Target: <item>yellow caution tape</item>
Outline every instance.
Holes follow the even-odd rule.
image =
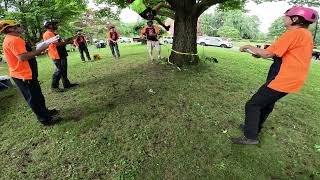
[[[185,53],[176,51],[172,49],[170,50],[174,52],[174,53],[184,55],[196,56],[199,54]]]

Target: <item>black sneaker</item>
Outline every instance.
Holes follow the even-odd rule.
[[[59,92],[57,93],[61,92],[64,92],[64,90],[59,88],[51,88],[51,91],[54,92]]]
[[[64,87],[64,89],[67,89],[78,86],[80,85],[76,83],[72,83],[72,84],[67,85],[69,86]]]
[[[49,115],[52,116],[54,116],[60,113],[59,112],[57,109],[53,109],[49,110],[50,109],[47,110]]]
[[[232,143],[236,144],[249,145],[255,145],[259,144],[259,140],[251,139],[249,139],[245,137],[233,137],[235,138],[231,138],[229,139],[233,142]]]
[[[61,121],[63,119],[60,117],[53,117],[49,120],[40,122],[45,126],[50,126],[55,124]]]

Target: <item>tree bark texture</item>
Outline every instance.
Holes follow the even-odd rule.
[[[180,67],[184,65],[193,65],[198,64],[199,60],[197,53],[197,43],[196,45],[197,37],[197,26],[198,16],[193,12],[193,8],[196,1],[192,0],[181,0],[180,1],[176,1],[175,14],[174,38],[173,42],[172,51],[170,57],[170,61]]]

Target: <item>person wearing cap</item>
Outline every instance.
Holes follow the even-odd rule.
[[[29,106],[35,114],[40,123],[44,125],[51,125],[56,123],[62,119],[59,117],[55,116],[58,112],[56,109],[48,110],[45,103],[45,99],[42,93],[40,85],[38,79],[38,73],[37,62],[35,57],[48,48],[48,45],[42,45],[39,49],[32,51],[31,46],[28,45],[21,37],[24,31],[24,30],[16,21],[10,20],[0,20],[0,32],[5,34],[5,37],[3,41],[3,51],[9,67],[10,75],[20,91],[24,98],[27,102]]]
[[[141,30],[141,36],[147,40],[147,44],[148,58],[151,63],[153,62],[153,57],[152,53],[154,47],[155,49],[156,47],[158,60],[160,60],[161,56],[161,48],[160,43],[158,39],[159,29],[157,26],[153,25],[153,21],[148,21],[146,26]]]
[[[143,18],[148,21],[155,20],[169,32],[170,26],[166,26],[161,20],[159,17],[156,17],[160,10],[163,8],[171,9],[171,6],[165,3],[161,2],[157,4],[154,8],[150,7],[148,7],[144,4],[143,0],[127,0],[127,4],[128,3],[130,8],[136,12]]]
[[[76,33],[76,38],[74,40],[74,45],[79,49],[80,55],[82,62],[85,62],[84,52],[85,53],[88,60],[89,61],[91,61],[91,59],[87,46],[86,38],[81,32],[81,30],[78,30]]]
[[[116,31],[114,26],[110,25],[112,26],[107,27],[109,28],[109,32],[107,34],[108,42],[113,56],[115,60],[119,60],[120,56],[119,48],[118,45],[118,41],[120,34]]]
[[[266,81],[245,105],[245,122],[239,126],[244,132],[244,137],[239,137],[231,138],[231,141],[236,144],[259,144],[258,136],[262,128],[270,113],[272,112],[276,102],[288,94],[298,92],[302,87],[307,78],[310,67],[313,47],[312,33],[308,29],[309,25],[317,21],[319,17],[318,13],[312,9],[304,7],[293,7],[285,12],[284,21],[284,25],[287,30],[271,45],[265,49],[260,49],[253,46],[247,45],[240,47],[240,52],[251,51],[256,56],[264,58],[273,58],[273,63],[270,68]]]
[[[62,92],[64,91],[59,88],[59,82],[61,78],[64,89],[67,89],[78,85],[80,84],[73,83],[75,84],[70,83],[69,79],[68,78],[68,74],[67,67],[68,69],[67,58],[68,54],[66,49],[66,45],[69,44],[73,44],[73,38],[69,38],[69,39],[65,41],[61,38],[60,37],[57,41],[49,45],[48,52],[49,56],[52,60],[56,67],[56,69],[52,77],[52,82],[51,87],[52,91],[57,92]],[[43,40],[47,40],[56,36],[57,34],[54,32],[58,29],[57,22],[53,21],[47,21],[43,24],[47,31],[43,34]]]

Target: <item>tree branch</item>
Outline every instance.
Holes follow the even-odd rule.
[[[174,0],[164,0],[174,9],[175,9],[176,5]]]
[[[158,15],[168,17],[174,20],[175,18],[175,14],[167,11],[166,12],[160,11],[158,14]]]
[[[198,17],[206,10],[213,5],[227,1],[228,0],[201,0],[201,2],[197,3],[193,9],[193,14],[197,16],[195,17]]]

